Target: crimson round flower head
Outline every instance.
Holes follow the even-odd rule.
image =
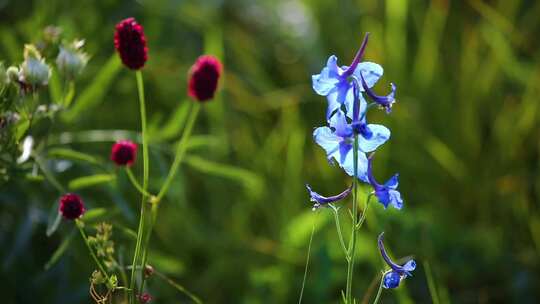
[[[146,45],[146,40],[142,26],[136,22],[135,18],[128,18],[123,20],[116,25],[116,29],[114,37],[114,44],[116,49],[119,54],[122,61],[128,68],[135,70],[141,69],[144,65],[148,58],[148,49]]]
[[[115,143],[112,148],[111,155],[111,160],[119,166],[131,166],[136,159],[137,151],[137,144],[128,140],[122,140]]]
[[[220,62],[216,57],[208,55],[204,55],[199,57],[191,68],[189,72],[188,95],[200,102],[209,100],[213,98],[218,86],[218,81],[222,72],[222,66]]]
[[[77,194],[69,193],[64,195],[60,198],[59,211],[63,217],[69,220],[74,220],[81,217],[85,211],[84,203],[81,198]]]
[[[139,302],[144,304],[148,303],[152,300],[152,296],[151,295],[147,293],[143,293],[143,294],[138,296],[139,300]]]

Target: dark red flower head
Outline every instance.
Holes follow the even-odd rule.
[[[142,26],[136,22],[135,18],[128,18],[123,20],[116,25],[116,29],[114,37],[114,45],[119,54],[122,61],[128,68],[135,70],[141,69],[144,65],[148,58],[148,49],[146,45],[146,40]]]
[[[69,193],[64,195],[60,198],[59,211],[63,217],[69,220],[73,220],[78,218],[82,216],[85,211],[84,204],[81,198],[75,194]]]
[[[219,78],[222,72],[222,65],[218,59],[209,55],[205,55],[199,57],[195,63],[191,68],[189,72],[188,94],[190,96],[198,101],[206,101],[213,98],[217,88]]]
[[[138,296],[139,300],[139,302],[144,304],[148,303],[152,300],[152,296],[150,294],[146,293],[143,294]]]
[[[115,162],[119,166],[127,166],[125,165],[131,166],[136,159],[137,149],[137,144],[134,143],[128,140],[122,140],[115,143],[112,148],[111,155],[111,160]]]

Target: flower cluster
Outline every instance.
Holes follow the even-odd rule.
[[[336,163],[349,175],[368,185],[373,189],[369,196],[375,196],[385,209],[390,206],[400,210],[403,206],[403,200],[398,189],[398,173],[383,184],[379,184],[373,174],[373,159],[375,150],[389,140],[391,133],[389,129],[382,125],[369,123],[367,118],[369,109],[376,106],[390,113],[395,100],[396,87],[392,82],[390,94],[384,96],[376,95],[372,88],[383,75],[383,68],[377,63],[361,61],[369,39],[367,33],[359,50],[349,66],[338,66],[337,57],[333,55],[329,57],[326,65],[320,73],[312,76],[312,83],[314,91],[318,94],[326,97],[328,103],[326,114],[327,126],[319,127],[314,130],[313,135],[315,142],[324,149],[330,163]],[[395,288],[404,277],[410,276],[410,272],[414,270],[415,264],[412,260],[403,266],[399,266],[390,260],[383,247],[381,234],[379,245],[383,258],[392,269],[384,275],[383,286],[387,288]],[[339,194],[327,197],[320,195],[307,184],[307,187],[314,210],[329,205],[345,198],[352,192],[351,186]]]
[[[133,18],[128,18],[123,20],[116,25],[116,30],[114,36],[114,45],[124,65],[133,70],[139,70],[144,66],[148,58],[148,49],[146,45],[146,40],[142,26]]]

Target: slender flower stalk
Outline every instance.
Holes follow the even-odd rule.
[[[99,260],[93,250],[88,240],[88,238],[85,232],[84,231],[84,223],[80,220],[78,219],[74,221],[88,250],[91,256],[95,262],[99,269],[106,278],[108,281],[109,277],[109,276],[105,268]]]
[[[347,272],[346,299],[348,304],[353,304],[352,289],[352,284],[354,272],[355,256],[356,248],[356,244],[357,228],[356,230],[358,209],[357,202],[357,193],[358,187],[357,183],[357,178],[353,178],[353,191],[352,214],[352,220],[351,237],[349,251],[349,258],[347,261],[348,265]],[[354,139],[353,151],[354,155],[354,176],[358,176],[358,135],[354,135]]]
[[[139,99],[141,120],[142,138],[143,162],[143,177],[141,211],[139,224],[138,228],[136,245],[132,265],[134,266],[132,269],[130,281],[130,290],[135,290],[136,273],[136,269],[142,259],[143,253],[147,248],[141,248],[143,241],[143,237],[145,230],[146,223],[148,222],[147,217],[148,210],[147,209],[148,200],[147,192],[149,173],[149,166],[148,143],[146,124],[146,113],[143,78],[140,70],[136,70],[136,76]],[[141,277],[143,277],[144,266],[141,262],[140,267]],[[135,302],[135,291],[131,295],[131,300]]]

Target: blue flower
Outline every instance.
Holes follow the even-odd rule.
[[[352,186],[346,189],[342,192],[336,195],[327,197],[323,196],[312,190],[312,189],[309,184],[306,184],[306,187],[310,195],[310,201],[314,203],[313,208],[313,210],[315,210],[330,203],[333,203],[345,198],[346,197],[351,193],[352,187]]]
[[[347,118],[342,111],[338,111],[330,119],[330,127],[320,127],[315,129],[313,135],[316,142],[326,151],[327,157],[330,160],[334,159],[345,171],[349,176],[354,176],[354,154],[352,150],[354,141],[354,134],[352,125],[347,122]],[[359,122],[360,126],[355,128],[360,130],[358,138],[359,139],[358,160],[358,173],[357,177],[363,181],[368,183],[367,168],[367,158],[365,154],[373,151],[388,140],[390,136],[390,130],[382,125],[372,124],[366,124],[365,119]]]
[[[374,189],[374,193],[377,197],[380,203],[386,208],[390,205],[397,209],[401,209],[403,205],[403,201],[399,191],[397,191],[399,174],[396,174],[389,179],[386,183],[382,185],[378,183],[375,179],[373,175],[372,168],[372,164],[373,154],[368,158],[367,171],[367,175],[368,181]]]
[[[345,66],[339,67],[337,64],[337,58],[334,54],[328,58],[326,67],[323,68],[320,74],[312,75],[312,84],[313,88],[317,94],[327,97],[328,102],[327,119],[329,119],[334,112],[344,105],[350,118],[352,118],[349,113],[351,113],[354,100],[353,85],[350,80],[350,77],[354,77],[359,78],[363,75],[368,88],[373,87],[383,73],[383,69],[380,65],[370,62],[360,62],[367,44],[369,32],[367,33],[358,52],[350,66]],[[365,100],[360,95],[361,103],[361,111],[366,105]],[[361,88],[362,91],[366,89]]]
[[[402,280],[408,276],[412,276],[411,272],[416,268],[416,262],[412,259],[407,262],[402,266],[395,263],[390,259],[384,247],[383,241],[384,233],[383,231],[378,238],[378,247],[385,262],[391,269],[384,274],[383,281],[383,287],[388,289],[389,288],[397,288]]]
[[[378,104],[385,109],[387,113],[391,113],[391,107],[395,101],[395,97],[396,87],[394,83],[391,83],[391,92],[386,96],[380,96],[375,94],[371,88],[374,85],[370,85],[370,78],[364,78],[363,73],[360,73],[360,77],[363,89],[366,93],[374,102]]]

